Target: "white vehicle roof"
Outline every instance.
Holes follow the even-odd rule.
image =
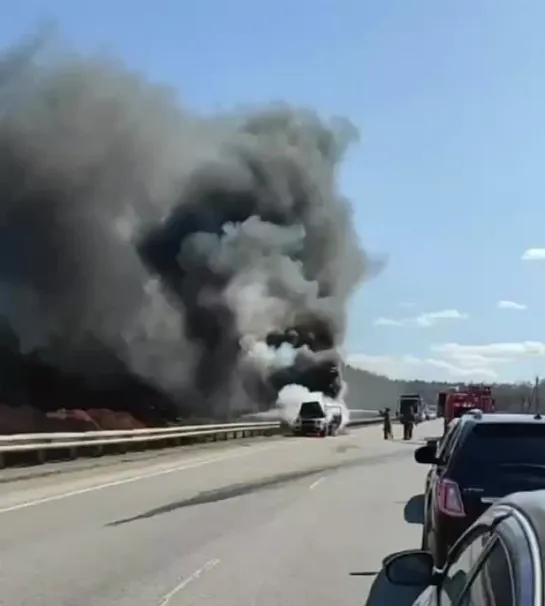
[[[302,399],[301,403],[318,401],[321,403],[325,402],[324,401],[324,394],[321,392],[315,391],[317,392],[310,392]]]

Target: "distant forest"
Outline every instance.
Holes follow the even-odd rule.
[[[407,381],[395,380],[360,369],[348,366],[344,367],[344,377],[348,386],[348,392],[346,397],[348,408],[355,409],[378,410],[388,406],[395,408],[399,396],[403,393],[418,393],[429,403],[435,403],[439,391],[446,389],[464,385],[464,383],[431,382],[419,380]],[[529,383],[519,384],[512,384],[501,383],[492,385],[497,410],[515,412],[534,410],[535,400],[531,397],[535,386]],[[545,381],[541,381],[538,402],[545,406]]]

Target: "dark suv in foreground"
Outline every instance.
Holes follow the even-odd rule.
[[[438,446],[431,444],[418,448],[415,453],[416,462],[433,465],[426,482],[422,548],[431,551],[438,567],[443,566],[450,548],[472,523],[495,501],[511,493],[545,488],[545,421],[540,415],[508,414],[486,414],[475,412],[462,416],[456,423],[450,424],[446,434]]]

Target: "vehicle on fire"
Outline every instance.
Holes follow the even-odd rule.
[[[336,432],[335,426],[337,421],[334,421],[335,415],[328,410],[325,401],[323,392],[311,392],[305,400],[301,403],[298,414],[293,424],[293,434],[297,436],[311,435],[325,437]],[[342,419],[342,413],[338,425],[340,426]]]

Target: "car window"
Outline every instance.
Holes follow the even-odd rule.
[[[446,449],[451,441],[452,435],[455,428],[449,428],[446,433],[443,437],[438,443],[437,450],[437,457],[440,458],[443,456]]]
[[[460,423],[456,421],[455,425],[451,426],[448,431],[446,435],[439,445],[437,453],[437,458],[442,461],[446,461],[451,451],[451,447],[458,432]]]
[[[496,539],[492,548],[488,551],[480,565],[479,570],[472,580],[461,601],[459,606],[514,606],[514,581],[512,569],[508,553],[500,539]]]
[[[448,562],[446,572],[442,583],[439,589],[439,606],[457,606],[472,572],[489,541],[489,534],[485,529],[472,536],[461,549],[457,554],[452,562]]]
[[[545,470],[545,450],[543,446],[545,438],[545,423],[484,423],[474,426],[464,443],[463,452],[460,452],[460,462],[471,468],[475,460],[479,460],[479,468],[486,471],[502,466],[511,473],[523,472],[525,468],[530,469],[534,475],[541,469]]]

